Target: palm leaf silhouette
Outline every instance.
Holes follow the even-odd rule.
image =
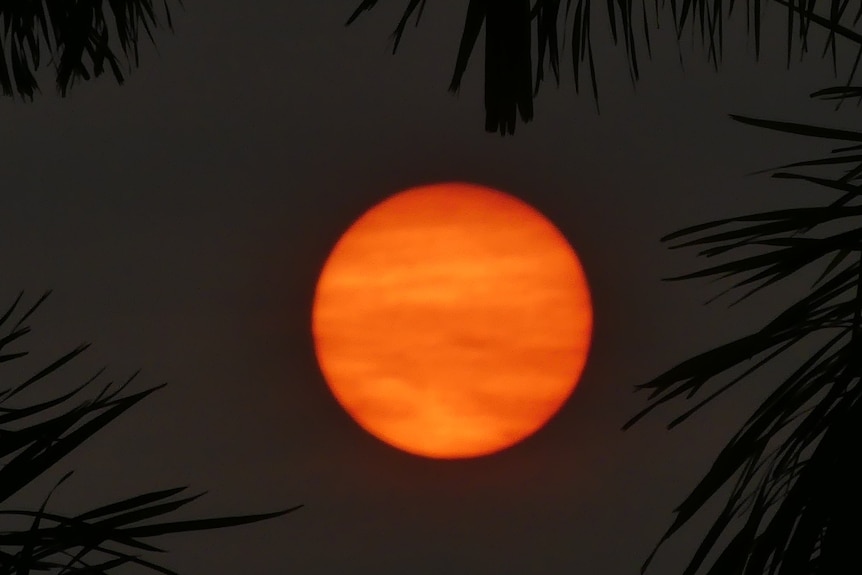
[[[571,0],[464,0],[466,11],[464,28],[449,89],[457,93],[481,31],[485,29],[485,127],[488,132],[513,133],[517,115],[526,123],[534,116],[534,98],[545,79],[545,69],[549,67],[557,84],[561,78],[561,60],[568,51],[576,90],[580,91],[584,66],[589,77],[591,91],[597,106],[599,91],[598,74],[593,56],[592,31],[598,17],[607,19],[612,41],[624,49],[632,82],[639,80],[644,46],[647,57],[651,55],[650,38],[659,24],[662,12],[668,12],[678,39],[689,33],[700,40],[706,49],[708,59],[718,68],[721,62],[726,24],[735,11],[745,10],[747,32],[753,37],[756,57],[761,53],[762,17],[769,4],[777,4],[787,15],[786,50],[788,67],[795,49],[803,55],[810,51],[809,40],[812,30],[825,31],[826,39],[823,54],[830,55],[837,72],[838,40],[849,41],[856,49],[862,46],[859,33],[852,28],[862,16],[860,6],[851,9],[849,0],[694,0],[601,0]],[[405,0],[405,9],[393,33],[393,53],[398,49],[411,18],[415,15],[417,26],[428,0]],[[354,23],[362,14],[375,8],[379,0],[363,0],[347,20],[347,25]],[[847,76],[852,79],[862,53],[857,51],[858,56]],[[536,73],[530,72],[535,61]]]
[[[157,572],[169,574],[174,572],[140,555],[162,551],[144,540],[168,534],[234,526],[278,517],[296,510],[298,506],[270,513],[186,520],[165,519],[202,495],[183,496],[186,486],[147,492],[70,516],[48,512],[49,495],[37,510],[10,508],[7,502],[21,489],[53,467],[68,454],[112,421],[164,386],[160,385],[132,393],[126,392],[135,376],[120,383],[99,383],[101,372],[69,390],[57,392],[40,402],[23,402],[22,406],[15,405],[17,397],[26,390],[37,387],[50,388],[52,378],[85,350],[87,346],[79,346],[18,384],[0,390],[0,505],[0,521],[3,525],[26,520],[20,527],[0,529],[0,575],[24,574],[34,571],[54,573],[103,574],[125,564],[135,564]],[[31,331],[24,323],[46,298],[47,293],[13,322],[14,315],[21,302],[21,294],[0,318],[0,328],[7,331],[0,338],[0,361],[9,362],[25,356],[27,352],[5,352],[8,345],[18,342]],[[67,472],[58,483],[57,488],[72,474]]]
[[[117,83],[123,83],[128,70],[139,65],[139,44],[144,36],[152,41],[154,31],[160,27],[172,28],[171,13],[167,0],[162,0],[160,9],[153,0],[21,0],[0,3],[0,87],[5,96],[17,95],[31,100],[39,89],[37,74],[45,64],[53,68],[56,87],[64,96],[76,81],[96,78],[109,71]]]
[[[802,180],[825,190],[830,201],[800,208],[778,210],[720,220],[687,228],[662,238],[676,247],[698,248],[702,257],[731,259],[674,279],[706,277],[733,278],[730,290],[742,293],[737,302],[812,267],[821,271],[810,291],[757,331],[689,359],[642,386],[651,393],[651,403],[626,425],[626,429],[656,407],[683,397],[695,403],[671,421],[669,428],[678,425],[714,399],[778,359],[796,367],[788,377],[775,383],[773,390],[723,449],[706,475],[676,510],[676,518],[661,541],[667,540],[729,486],[732,492],[684,572],[774,574],[858,572],[862,565],[857,551],[858,517],[862,510],[862,474],[857,451],[862,443],[862,249],[862,205],[860,189],[862,133],[794,123],[732,116],[749,125],[815,138],[825,138],[857,144],[837,148],[829,157],[791,164],[774,170],[773,177]],[[826,176],[800,172],[797,168],[839,171]],[[831,89],[816,94],[835,96]],[[714,558],[707,570],[707,558]]]

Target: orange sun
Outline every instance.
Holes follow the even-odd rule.
[[[462,182],[415,187],[391,196],[362,215],[340,238],[325,264],[317,285],[312,312],[312,330],[320,368],[337,401],[360,426],[382,441],[407,452],[433,458],[465,458],[485,455],[509,447],[537,431],[554,415],[571,394],[585,365],[592,329],[592,307],[582,264],[562,234],[534,208],[511,196],[491,189]]]

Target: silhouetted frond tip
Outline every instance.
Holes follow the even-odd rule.
[[[129,70],[139,65],[139,44],[144,34],[152,42],[155,28],[173,28],[168,0],[157,3],[152,0],[62,0],[36,1],[0,2],[0,88],[5,96],[19,96],[30,101],[39,89],[38,74],[45,64],[53,69],[56,88],[64,96],[76,81],[93,79],[109,71],[117,83],[123,83]]]
[[[458,90],[477,41],[483,30],[485,34],[485,126],[488,131],[511,135],[518,115],[525,123],[533,117],[534,101],[545,78],[545,66],[549,66],[555,79],[559,84],[561,55],[568,50],[577,93],[581,88],[581,76],[586,66],[594,101],[598,107],[598,84],[593,49],[592,29],[597,17],[607,18],[611,42],[624,48],[631,82],[639,80],[642,55],[641,43],[651,57],[650,36],[660,23],[660,9],[668,8],[678,40],[688,30],[700,38],[709,60],[718,69],[724,46],[725,28],[737,3],[718,0],[651,0],[608,0],[603,3],[606,9],[592,10],[594,0],[567,0],[562,11],[562,0],[466,0],[466,15],[450,88],[453,92]],[[846,0],[775,0],[787,13],[786,53],[788,66],[797,47],[803,56],[809,51],[809,35],[812,29],[826,31],[823,55],[831,55],[837,73],[838,40],[853,45],[854,50],[862,48],[862,36],[855,29],[859,21],[858,11],[850,11]],[[747,30],[754,40],[756,58],[761,50],[762,16],[768,2],[764,0],[745,0]],[[405,8],[393,34],[395,50],[401,41],[408,20],[415,12],[417,24],[427,0],[405,0]],[[362,0],[346,21],[350,25],[362,14],[377,6],[377,0]],[[852,78],[858,64],[858,58],[847,75]],[[534,55],[532,35],[534,28],[536,37]],[[535,76],[530,70],[535,63]]]
[[[757,375],[761,378],[776,378],[763,369],[777,359],[794,368],[789,375],[775,380],[770,394],[723,449],[705,476],[677,509],[674,521],[644,565],[648,566],[659,547],[722,493],[725,503],[691,559],[685,573],[736,573],[743,575],[856,572],[862,568],[858,552],[858,518],[862,512],[862,476],[858,453],[862,440],[862,194],[862,156],[840,148],[830,157],[789,164],[780,169],[846,168],[843,173],[816,177],[801,171],[781,171],[772,175],[786,179],[797,179],[839,195],[808,207],[777,210],[719,220],[686,228],[662,238],[678,247],[695,247],[703,257],[731,257],[724,261],[678,278],[716,277],[734,279],[731,290],[745,290],[740,299],[812,267],[820,272],[810,290],[759,329],[683,362],[638,388],[651,392],[649,405],[624,425],[626,429],[652,410],[678,399],[695,399],[694,404],[672,419],[668,427],[676,426],[726,392]],[[855,142],[862,140],[862,133],[796,123],[733,116],[736,120],[762,128],[810,137]]]
[[[36,510],[0,507],[0,575],[15,575],[34,572],[65,573],[106,573],[124,565],[133,564],[155,572],[169,574],[174,572],[140,556],[142,552],[157,553],[163,550],[144,540],[168,534],[236,526],[276,518],[297,510],[298,506],[267,513],[179,520],[171,519],[175,513],[204,494],[183,496],[186,487],[157,490],[129,497],[73,515],[58,514],[48,510],[49,500],[71,473],[63,475]],[[120,415],[165,385],[160,385],[132,393],[126,391],[136,374],[116,385],[98,383],[104,370],[64,391],[56,382],[58,376],[87,346],[79,346],[17,384],[0,390],[0,504],[5,504],[10,498],[60,462],[70,453]],[[16,318],[22,299],[21,294],[0,318],[0,329],[6,329],[6,335],[0,334],[0,348],[21,343],[23,335],[31,331],[24,323],[45,300],[47,294]],[[44,386],[37,402],[21,400],[22,390]],[[23,357],[26,352],[13,351],[0,354],[6,363]]]

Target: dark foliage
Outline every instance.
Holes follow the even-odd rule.
[[[135,564],[156,572],[172,574],[171,570],[142,556],[162,551],[147,540],[161,535],[234,526],[277,517],[295,510],[300,506],[265,514],[180,520],[167,518],[200,495],[184,495],[185,487],[151,491],[73,515],[65,515],[48,511],[50,494],[37,510],[9,507],[8,499],[51,469],[67,455],[116,418],[163,386],[157,386],[132,393],[128,391],[134,377],[118,384],[112,382],[100,383],[101,372],[73,387],[56,389],[56,376],[88,346],[79,346],[16,385],[0,388],[0,546],[0,575],[26,574],[34,572],[92,575],[112,572],[121,565]],[[31,329],[25,323],[47,295],[16,317],[21,301],[21,295],[0,318],[0,363],[13,362],[27,355],[26,351],[6,351],[10,346],[17,345]],[[21,400],[21,396],[38,389],[41,401]],[[72,473],[67,473],[57,484],[58,488]]]
[[[787,20],[787,63],[796,49],[803,55],[809,51],[809,36],[812,29],[824,30],[828,33],[824,54],[829,54],[837,67],[837,39],[847,39],[858,45],[860,36],[853,28],[862,15],[862,4],[848,0],[700,0],[476,0],[462,0],[466,5],[466,17],[450,91],[458,90],[481,30],[485,28],[485,128],[492,133],[513,134],[517,114],[527,123],[533,116],[533,101],[545,79],[545,69],[550,67],[555,83],[560,84],[562,56],[568,52],[576,89],[580,90],[585,67],[594,99],[598,106],[599,86],[593,53],[592,30],[599,16],[608,19],[612,42],[624,48],[632,81],[638,81],[644,52],[650,57],[650,36],[659,24],[661,11],[668,12],[678,39],[687,33],[699,36],[710,60],[717,68],[721,60],[725,25],[735,10],[745,9],[748,30],[754,39],[756,55],[761,51],[762,16],[768,4],[777,4],[785,11]],[[406,6],[393,34],[393,52],[397,50],[412,16],[418,25],[428,0],[403,0]],[[363,0],[347,20],[348,25],[378,4],[378,0]]]
[[[719,395],[759,374],[763,367],[777,360],[796,367],[786,379],[776,382],[773,390],[721,452],[706,475],[678,508],[676,518],[662,540],[670,537],[728,485],[733,487],[720,514],[697,550],[685,573],[697,573],[712,552],[714,561],[706,573],[777,574],[862,572],[862,561],[857,548],[860,532],[858,519],[862,511],[862,384],[862,193],[862,132],[736,117],[738,121],[764,128],[847,143],[828,157],[787,165],[775,171],[772,177],[807,181],[832,196],[811,206],[740,216],[687,228],[663,238],[677,247],[697,247],[702,257],[732,259],[675,279],[706,277],[733,278],[732,291],[742,291],[741,300],[813,266],[821,272],[812,290],[760,329],[686,361],[640,387],[651,392],[651,404],[626,427],[656,407],[681,397],[696,403],[670,423],[673,428]],[[833,173],[815,176],[809,170],[824,168]]]
[[[46,65],[53,69],[57,89],[64,96],[76,81],[93,79],[109,71],[118,83],[123,83],[128,71],[139,64],[139,44],[144,34],[152,42],[154,31],[160,27],[172,28],[171,15],[167,0],[162,0],[160,9],[153,0],[4,0],[0,5],[0,87],[5,96],[18,96],[31,100],[39,89],[37,73]]]

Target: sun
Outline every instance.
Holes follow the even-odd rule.
[[[513,196],[485,187],[464,183],[443,183],[412,188],[395,194],[368,210],[342,235],[325,262],[316,287],[312,311],[312,334],[321,371],[338,404],[366,431],[390,445],[410,453],[431,458],[452,459],[482,456],[507,448],[536,432],[558,411],[572,393],[586,364],[593,323],[592,305],[583,266],[562,233],[537,210]]]

